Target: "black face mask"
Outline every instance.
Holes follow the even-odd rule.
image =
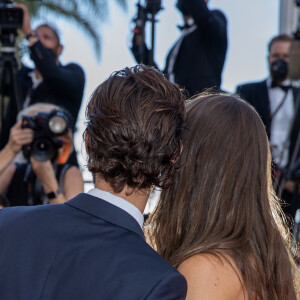
[[[55,53],[53,49],[51,49],[44,47],[45,51],[52,57],[54,58],[55,61],[56,59],[57,58]],[[31,51],[30,53],[30,57],[33,61],[34,60]]]
[[[51,53],[51,57],[52,55],[54,59],[58,58],[56,56],[56,54],[53,49],[45,48],[50,55]]]
[[[282,81],[286,79],[288,74],[288,65],[286,61],[282,59],[280,59],[275,61],[271,64],[270,69],[271,75],[274,81]]]

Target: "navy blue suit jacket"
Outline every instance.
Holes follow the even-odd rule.
[[[145,241],[142,230],[134,218],[121,209],[105,201],[87,194],[81,194],[64,204],[29,207],[13,207],[0,210],[0,298],[7,300],[33,300],[37,299],[70,300],[118,299],[122,300],[159,299],[185,299],[186,291],[186,282],[184,278],[152,249]]]

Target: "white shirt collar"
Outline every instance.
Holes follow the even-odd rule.
[[[287,79],[280,84],[283,86],[287,86],[292,85],[292,81],[288,79]],[[269,76],[267,79],[266,85],[267,84],[268,89],[271,88],[272,80],[271,76],[270,78]]]
[[[111,204],[116,206],[125,211],[129,214],[137,221],[141,228],[142,228],[144,222],[144,218],[143,215],[138,208],[129,202],[124,199],[106,191],[101,190],[97,188],[94,188],[87,192],[87,194],[88,194],[102,199]]]
[[[34,70],[29,73],[28,74],[29,77],[31,77],[33,85],[34,86],[32,86],[34,90],[43,80],[43,78],[42,77],[38,79]]]

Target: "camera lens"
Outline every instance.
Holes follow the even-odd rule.
[[[57,149],[54,145],[52,141],[47,138],[39,138],[33,142],[31,152],[31,156],[35,158],[36,160],[41,161],[45,161],[49,159],[52,160],[57,154]]]
[[[53,133],[57,135],[63,134],[66,130],[68,125],[66,119],[61,116],[57,115],[52,117],[51,117],[49,121],[49,127],[52,132]]]

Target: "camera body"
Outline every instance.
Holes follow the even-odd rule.
[[[70,127],[70,119],[66,112],[60,110],[54,109],[49,112],[39,112],[35,115],[22,115],[22,128],[29,128],[34,130],[34,138],[31,144],[23,146],[22,150],[25,157],[28,161],[31,156],[35,158],[36,160],[41,161],[51,160],[52,161],[56,159],[58,154],[58,150],[62,145],[62,141],[57,138],[58,137],[66,134]]]
[[[162,8],[161,2],[163,1],[159,0],[146,0],[146,5],[145,9],[147,13],[154,14],[158,13]]]
[[[2,47],[14,47],[15,43],[15,39],[17,34],[17,29],[21,28],[23,23],[23,10],[20,8],[14,6],[14,2],[9,0],[0,0],[0,33],[1,31],[0,37],[2,45]]]
[[[6,30],[15,30],[22,27],[23,19],[23,12],[22,8],[14,7],[14,2],[11,0],[0,0],[0,25],[1,31]]]

